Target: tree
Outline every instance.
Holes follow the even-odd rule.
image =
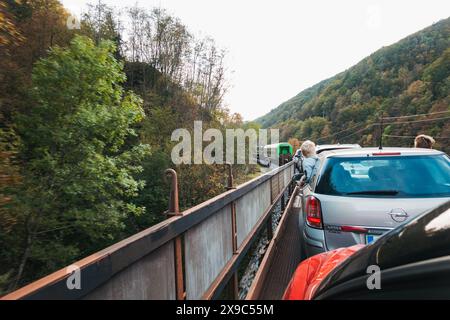
[[[124,56],[124,42],[122,39],[122,33],[123,29],[121,21],[118,17],[119,13],[112,8],[108,6],[100,0],[95,4],[87,4],[87,11],[83,13],[82,18],[81,33],[89,37],[94,40],[97,45],[103,40],[109,40],[114,42],[116,46],[116,51],[115,56],[117,60],[122,60]]]
[[[296,138],[290,138],[288,141],[288,143],[292,145],[293,147],[294,152],[299,149],[301,145],[300,141]]]
[[[12,113],[21,112],[29,108],[27,99],[31,80],[31,72],[35,62],[47,54],[49,47],[56,45],[64,46],[68,44],[73,36],[74,31],[68,29],[66,23],[69,15],[58,0],[7,0],[1,2],[0,7],[0,110],[3,116],[1,120],[10,125]]]
[[[450,47],[442,55],[442,56],[435,60],[424,72],[424,78],[429,82],[434,96],[437,97],[444,97],[449,95],[450,83]]]
[[[17,26],[17,22],[13,13],[14,9],[19,4],[9,4],[1,2],[0,5],[0,93],[0,120],[3,128],[9,126],[11,121],[11,114],[15,107],[15,102],[17,87],[22,82],[21,80],[18,62],[15,61],[13,51],[23,43],[25,39]]]
[[[10,6],[6,3],[1,2],[0,5],[0,46],[2,47],[17,43],[18,41],[22,40],[22,36],[16,25],[11,13]],[[4,52],[2,49],[2,53]]]
[[[144,185],[143,181],[135,180],[134,176],[142,170],[140,163],[149,152],[148,145],[137,144],[131,147],[125,142],[136,134],[131,127],[143,119],[142,100],[130,92],[125,93],[121,86],[125,79],[122,69],[123,65],[114,59],[114,45],[108,41],[102,41],[97,47],[89,38],[76,36],[67,49],[57,47],[51,50],[48,57],[39,61],[33,71],[33,98],[36,103],[29,114],[21,116],[18,120],[18,131],[22,139],[20,155],[25,164],[23,186],[18,198],[22,206],[21,213],[23,245],[20,249],[20,256],[14,264],[16,272],[10,289],[16,288],[27,275],[27,266],[33,266],[33,277],[44,274],[98,248],[103,247],[119,237],[125,221],[130,216],[142,214],[145,208],[134,205],[131,200]]]
[[[35,62],[47,54],[49,47],[56,45],[67,45],[73,37],[74,31],[67,28],[67,21],[69,14],[58,0],[34,0],[32,1],[21,1],[23,4],[15,4],[13,8],[19,11],[17,25],[24,38],[26,38],[26,46],[20,46],[14,53],[16,61],[20,61],[20,65],[29,75]]]
[[[18,4],[10,2],[2,2],[0,5],[0,107],[0,247],[2,247],[0,254],[0,262],[5,255],[4,244],[7,238],[16,240],[16,238],[11,236],[11,231],[17,224],[17,220],[12,210],[15,200],[13,189],[19,185],[21,181],[21,177],[17,160],[17,151],[19,140],[14,131],[11,121],[11,114],[15,106],[16,89],[20,81],[18,81],[19,68],[11,52],[15,48],[23,43],[24,39],[19,29],[17,28],[15,16],[12,9],[18,8]],[[11,277],[11,271],[2,272],[2,268],[0,268],[0,296],[2,293],[2,289]]]
[[[302,125],[301,134],[301,139],[304,140],[309,139],[314,141],[321,137],[321,134],[324,129],[328,126],[330,122],[326,119],[321,117],[313,117],[305,120]]]
[[[97,0],[82,17],[81,30],[68,30],[66,25],[68,14],[58,0],[6,0],[6,16],[23,38],[24,42],[8,40],[8,52],[1,47],[0,56],[8,53],[9,59],[0,59],[0,71],[9,78],[0,78],[1,98],[2,126],[8,120],[10,125],[0,129],[0,183],[0,230],[0,293],[31,281],[164,219],[170,187],[164,176],[164,169],[173,166],[170,157],[172,129],[191,127],[194,120],[202,119],[205,128],[258,127],[254,124],[244,123],[241,116],[232,114],[223,106],[223,96],[226,90],[224,55],[211,38],[195,39],[179,19],[161,9],[145,10],[136,6],[123,11],[127,17]],[[182,208],[191,207],[224,191],[226,173],[222,165],[181,166],[175,167],[179,175],[180,204]],[[234,165],[233,170],[236,183],[245,181],[254,171],[253,165]],[[135,95],[123,92],[122,85],[142,96],[144,105]],[[115,60],[123,60],[127,79],[125,83],[120,63]],[[71,42],[76,33],[92,37],[92,42],[80,36]],[[150,144],[152,154],[148,157],[148,147],[139,144]],[[112,42],[120,49],[113,52]],[[142,122],[142,108],[147,116]],[[20,136],[13,134],[17,128]]]

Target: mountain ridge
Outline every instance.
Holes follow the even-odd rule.
[[[307,139],[316,139],[358,124],[363,124],[374,120],[382,114],[386,116],[399,116],[449,110],[450,70],[450,18],[446,18],[410,35],[391,45],[382,47],[351,67],[300,92],[255,121],[265,127],[276,127],[281,129],[281,137],[284,141],[290,138]],[[435,135],[450,135],[448,124],[436,122],[420,126],[413,126],[408,129],[393,126],[385,128],[385,136],[391,133],[412,135],[417,131]],[[364,134],[355,141],[365,145],[374,144],[374,134]],[[326,142],[341,142],[337,137]]]

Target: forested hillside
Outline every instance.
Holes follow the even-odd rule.
[[[323,81],[301,92],[296,96],[283,103],[266,115],[256,120],[265,127],[280,127],[282,139],[297,138],[301,140],[310,139],[323,143],[330,143],[334,142],[347,143],[353,142],[368,146],[376,144],[379,136],[377,123],[380,117],[392,117],[433,113],[429,116],[386,119],[383,132],[385,144],[393,146],[412,146],[412,138],[419,133],[425,133],[436,137],[437,143],[436,147],[449,151],[450,133],[450,113],[445,112],[450,110],[450,18],[447,18],[390,46],[382,48],[349,69],[329,79]],[[444,118],[436,121],[430,119]]]
[[[170,157],[172,131],[177,128],[192,129],[194,120],[203,120],[203,128],[245,127],[240,116],[229,112],[224,106],[223,97],[227,88],[223,52],[212,39],[194,37],[180,20],[161,9],[145,10],[135,6],[119,12],[99,2],[88,7],[81,21],[81,28],[67,28],[68,13],[58,0],[9,0],[0,2],[0,245],[0,295],[58,269],[162,220],[168,203],[169,185],[164,176],[164,169],[172,167],[177,170],[179,178],[180,204],[182,208],[190,207],[225,191],[226,171],[219,165],[174,166]],[[241,181],[256,168],[237,164],[233,173]]]

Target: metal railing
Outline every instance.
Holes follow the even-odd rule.
[[[277,202],[284,198],[284,191],[291,186],[290,182],[294,172],[293,162],[291,162],[237,187],[233,187],[231,173],[227,191],[211,199],[183,212],[179,212],[176,175],[175,171],[169,169],[168,174],[172,175],[171,203],[169,205],[169,218],[162,222],[81,260],[68,267],[55,272],[3,297],[2,299],[213,299],[218,297],[231,280],[234,287],[234,298],[237,298],[237,272],[239,265],[258,234],[264,227],[268,227],[268,236],[272,236],[271,214]],[[81,288],[69,289],[68,282],[73,274],[74,267],[80,271]]]

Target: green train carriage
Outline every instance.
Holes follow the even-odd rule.
[[[293,149],[292,145],[286,142],[283,142],[264,146],[260,152],[258,153],[260,162],[265,163],[269,166],[272,164],[281,165],[292,160],[293,153]]]

